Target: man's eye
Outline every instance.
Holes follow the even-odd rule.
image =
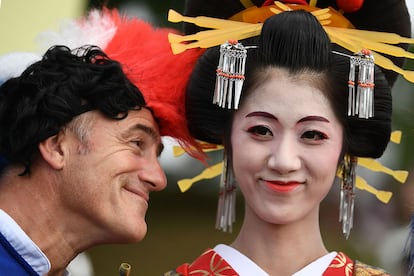
[[[259,136],[273,136],[273,134],[270,130],[270,129],[264,126],[260,125],[256,126],[254,126],[249,128],[248,131],[250,133]]]
[[[143,141],[141,140],[132,140],[131,143],[132,143],[138,147],[141,148],[143,145]]]
[[[301,138],[312,140],[323,140],[328,138],[328,136],[320,131],[313,130],[311,131],[306,131],[306,132],[302,134]]]

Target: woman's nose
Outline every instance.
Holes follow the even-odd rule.
[[[276,171],[280,174],[286,174],[296,170],[300,169],[301,165],[300,150],[300,146],[298,142],[292,137],[287,136],[289,135],[285,135],[276,139],[275,139],[271,149],[271,153],[268,160],[268,165],[271,169]]]

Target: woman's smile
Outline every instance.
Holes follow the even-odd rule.
[[[281,193],[286,193],[291,191],[298,187],[298,186],[302,184],[302,183],[295,181],[287,181],[289,182],[281,181],[264,181],[264,182],[266,185],[268,187],[273,191]]]

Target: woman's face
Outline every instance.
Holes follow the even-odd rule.
[[[343,129],[336,117],[327,99],[321,90],[299,78],[291,79],[284,70],[272,70],[269,77],[251,92],[235,115],[233,122],[231,136],[233,170],[239,186],[245,198],[247,211],[272,224],[287,224],[306,219],[312,214],[317,216],[319,205],[330,189],[334,180],[342,147],[343,137]]]

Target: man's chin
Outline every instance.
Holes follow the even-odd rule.
[[[142,241],[145,237],[147,233],[147,227],[146,223],[142,224],[141,224],[139,228],[135,232],[131,233],[131,242],[138,242]]]
[[[139,226],[131,227],[131,225],[128,231],[125,231],[128,229],[124,228],[123,231],[119,232],[117,236],[118,236],[118,239],[112,243],[122,243],[120,244],[129,243],[134,243],[142,241],[145,237],[147,232],[147,227],[146,223],[141,223]]]

